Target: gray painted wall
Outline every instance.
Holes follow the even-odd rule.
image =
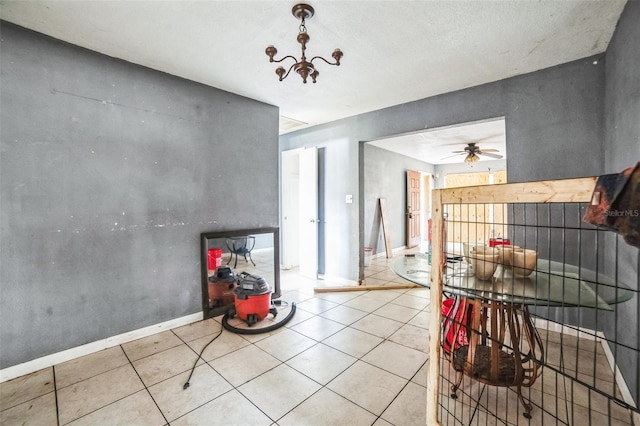
[[[405,247],[406,241],[406,217],[405,213],[406,199],[406,170],[414,170],[432,174],[434,170],[433,165],[408,157],[365,143],[364,148],[365,161],[364,168],[364,191],[365,195],[364,216],[364,246],[370,247],[374,249],[373,253],[385,253],[385,246],[378,204],[378,198],[386,198],[387,202],[388,223],[387,227],[390,237],[391,248]]]
[[[640,43],[640,2],[628,2],[606,55],[598,55],[525,75],[393,107],[307,129],[281,136],[281,146],[287,149],[316,145],[331,146],[342,167],[348,170],[345,180],[336,181],[337,186],[328,187],[327,198],[340,194],[333,203],[327,201],[326,208],[331,209],[334,220],[342,224],[339,230],[341,238],[348,238],[348,255],[333,258],[327,257],[327,268],[346,272],[346,277],[357,280],[360,249],[367,241],[367,224],[363,218],[358,226],[354,220],[354,205],[343,205],[343,195],[361,187],[363,191],[358,194],[362,218],[367,217],[367,201],[376,196],[367,192],[366,180],[367,168],[367,149],[354,150],[360,142],[425,129],[501,116],[506,118],[508,165],[508,182],[517,182],[558,179],[616,173],[640,160],[640,60],[637,47]],[[618,305],[613,314],[594,314],[582,309],[565,309],[559,321],[576,322],[604,330],[609,339],[618,339],[636,350],[613,348],[636,402],[640,394],[640,361],[638,357],[640,303],[637,297],[633,301]],[[609,252],[609,265],[616,259],[621,281],[630,283],[636,290],[640,287],[638,250],[627,246],[624,242],[599,241],[599,253]],[[331,227],[327,226],[327,237],[333,233]],[[326,168],[333,169],[333,165],[327,160]],[[556,312],[547,312],[552,318]]]
[[[384,109],[283,135],[279,138],[283,150],[315,145],[327,148],[326,168],[340,177],[326,185],[325,203],[327,247],[333,247],[333,241],[341,241],[339,253],[326,252],[326,270],[353,281],[358,279],[359,254],[364,241],[365,225],[357,216],[364,218],[365,200],[371,196],[359,191],[359,183],[364,181],[364,168],[367,160],[359,158],[358,143],[398,134],[503,116],[506,117],[506,148],[509,160],[507,181],[515,182],[597,175],[603,172],[602,162],[604,71],[602,55],[520,76]],[[344,204],[344,194],[353,194],[363,210],[359,213],[357,204]],[[580,161],[567,161],[578,156]]]
[[[628,1],[606,54],[606,88],[605,103],[606,115],[605,126],[606,130],[603,147],[605,173],[617,173],[633,165],[640,160],[640,50],[640,1]],[[610,319],[604,326],[605,333],[636,349],[635,352],[620,346],[612,348],[637,403],[640,398],[640,362],[638,349],[640,345],[640,299],[636,296],[633,300],[616,307],[617,322],[615,317]],[[607,243],[609,248],[614,248],[618,243],[618,250],[606,250],[608,265],[617,261],[621,281],[631,285],[635,290],[640,290],[640,250],[627,245],[620,238],[614,243],[612,235]]]
[[[273,226],[278,224],[278,108],[78,48],[2,21],[0,59],[0,127],[1,253],[0,292],[0,368],[6,367],[97,340],[201,311],[200,256],[200,232]]]

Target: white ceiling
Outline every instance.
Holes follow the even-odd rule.
[[[299,45],[296,41],[299,23],[290,13],[295,1],[152,1],[140,0],[118,1],[48,1],[0,0],[0,15],[3,19],[92,50],[278,106],[282,116],[301,122],[304,127],[513,76],[604,52],[627,0],[566,1],[562,0],[462,1],[350,1],[312,0],[316,15],[306,22],[309,35],[308,56],[320,55],[329,58],[334,48],[341,48],[344,55],[340,68],[317,63],[320,74],[317,84],[305,84],[295,73],[279,83],[275,74],[276,64],[269,63],[264,48],[273,43],[279,50],[277,57],[288,54],[299,56]]]
[[[498,155],[502,155],[506,161],[506,134],[504,117],[451,126],[424,130],[368,142],[372,145],[431,164],[438,165],[458,163],[463,163],[466,153],[453,154],[453,151],[464,151],[465,146],[469,143],[476,143],[480,150],[496,149]],[[481,161],[497,161],[493,158],[479,155]]]

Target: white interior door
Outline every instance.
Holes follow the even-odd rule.
[[[300,149],[285,151],[282,154],[282,236],[281,265],[283,269],[289,269],[299,265],[299,234],[300,222],[299,218],[300,210],[299,206],[300,182],[300,170],[299,157]]]
[[[300,266],[299,270],[301,275],[315,279],[317,278],[318,264],[318,177],[318,155],[316,147],[306,148],[300,152],[299,171],[299,176],[300,180],[299,191],[300,230],[299,234]]]

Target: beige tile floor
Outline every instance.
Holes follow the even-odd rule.
[[[199,351],[221,330],[220,317],[198,322],[114,347],[61,364],[0,384],[1,400],[0,425],[55,425],[391,425],[425,425],[427,342],[429,291],[423,288],[369,291],[314,293],[315,286],[332,284],[304,279],[294,271],[281,271],[282,299],[297,304],[297,313],[286,326],[271,333],[247,336],[224,331],[204,352],[186,390],[182,388]],[[447,423],[514,424],[523,420],[518,414],[513,392],[503,389],[483,393],[481,386],[462,386],[460,399],[451,402],[459,408]],[[531,398],[546,409],[534,411],[531,424],[566,424],[557,420],[557,408],[549,423],[550,401],[565,411],[567,394],[550,391],[558,387],[554,373],[544,373],[543,377],[556,386],[544,386],[543,380]],[[612,420],[611,424],[630,424],[628,410],[608,411],[592,406],[590,411],[579,404],[587,405],[574,387],[574,404],[582,415],[592,413],[592,425],[602,420]],[[368,281],[377,285],[405,283],[388,270],[391,260],[375,257],[366,271]],[[447,404],[451,403],[445,389],[441,398]],[[502,417],[511,416],[507,422],[496,420],[495,413]]]

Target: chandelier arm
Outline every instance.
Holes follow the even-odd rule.
[[[294,64],[290,66],[290,67],[287,71],[285,75],[283,76],[281,80],[287,79],[285,78],[290,74],[291,70],[295,67],[296,64],[297,66],[297,63],[294,63]]]
[[[296,62],[298,61],[295,57],[291,55],[287,55],[279,60],[274,59],[271,61],[270,62],[278,63],[282,62],[287,59],[290,58],[294,60],[294,62]]]
[[[327,60],[324,58],[320,56],[315,56],[308,62],[312,63],[316,59],[320,59],[327,63],[327,64],[332,65],[339,65],[339,63],[337,62],[332,63]]]

